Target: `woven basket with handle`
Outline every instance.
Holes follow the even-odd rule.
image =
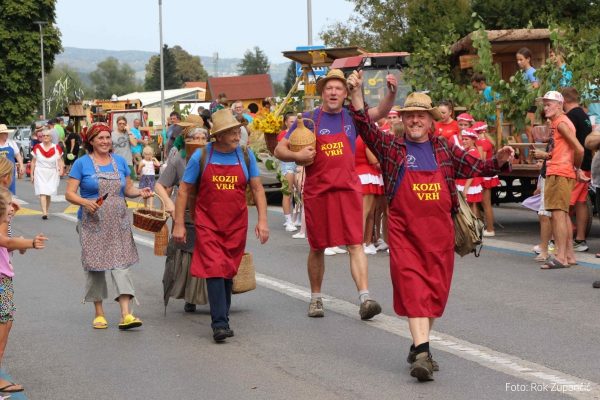
[[[155,194],[151,201],[149,202],[147,207],[142,207],[136,208],[133,212],[133,226],[141,230],[155,233],[159,232],[168,219],[168,214],[165,210],[165,206],[160,196]],[[154,208],[154,197],[158,198],[161,204],[161,208],[159,209]]]
[[[292,132],[289,138],[289,146],[290,150],[295,152],[299,151],[308,146],[315,146],[316,142],[316,137],[314,133],[304,125],[305,118],[302,118],[302,114],[298,114],[297,125],[296,129]]]
[[[159,232],[155,233],[154,242],[154,255],[159,256],[165,256],[169,240],[169,230],[167,224],[164,224]]]
[[[250,291],[256,289],[256,283],[255,268],[253,262],[253,258],[251,253],[244,253],[236,276],[233,279],[232,294],[238,294]]]

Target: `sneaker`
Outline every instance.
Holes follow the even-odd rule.
[[[389,247],[387,243],[381,239],[379,239],[376,246],[376,250],[379,251],[384,251],[389,249]]]
[[[433,368],[431,356],[428,352],[423,352],[415,355],[415,361],[411,363],[410,372],[410,376],[417,378],[419,382],[432,381],[433,379]]]
[[[228,329],[224,328],[213,328],[213,338],[215,342],[220,343],[225,341],[228,336]]]
[[[324,254],[327,256],[332,256],[338,254],[332,249],[334,248],[327,248],[324,250]]]
[[[371,299],[367,299],[360,305],[359,314],[362,320],[368,320],[372,318],[378,314],[382,311],[381,307],[377,301]]]
[[[600,288],[600,280],[596,281],[594,281],[593,284],[593,288]]]
[[[548,251],[550,252],[554,252],[556,251],[556,247],[554,241],[552,240],[551,239],[548,243]]]
[[[330,248],[337,254],[343,254],[347,253],[347,250],[341,248],[337,246]]]
[[[484,230],[483,233],[483,237],[493,237],[495,236],[495,232],[493,231],[490,232],[486,230]]]
[[[311,300],[309,305],[308,316],[314,318],[324,317],[324,315],[323,302],[321,298],[316,298]]]
[[[573,243],[573,250],[577,252],[584,252],[588,251],[589,248],[585,240],[577,241],[576,239]]]
[[[196,304],[188,303],[186,302],[184,306],[184,312],[188,313],[192,313],[196,311]]]
[[[285,231],[288,232],[294,232],[299,229],[291,222],[285,224]]]
[[[292,238],[297,239],[306,239],[306,234],[302,232],[299,232],[297,233],[293,235],[292,234]]]
[[[363,244],[364,253],[368,255],[374,255],[378,252],[373,244],[367,245]]]
[[[416,351],[411,348],[408,355],[407,360],[408,363],[411,364],[416,361],[416,357],[417,355]],[[432,358],[431,354],[429,354],[432,365],[433,372],[434,371],[439,371],[439,364]]]

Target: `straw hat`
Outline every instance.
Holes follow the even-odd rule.
[[[441,115],[437,107],[433,107],[431,99],[426,93],[412,92],[414,93],[409,94],[405,101],[404,106],[400,111],[402,112],[413,111],[426,111],[430,113],[435,120],[441,120]]]
[[[9,133],[9,131],[6,125],[4,124],[0,124],[0,133]]]
[[[316,84],[316,89],[319,96],[322,92],[322,90],[325,85],[329,80],[336,79],[342,81],[344,85],[345,88],[346,84],[346,79],[343,72],[341,70],[337,69],[333,69],[329,70],[326,76],[318,80]]]
[[[212,114],[212,121],[213,123],[211,131],[211,136],[215,136],[220,133],[230,129],[236,128],[242,125],[242,123],[238,122],[233,115],[229,109],[221,109]]]

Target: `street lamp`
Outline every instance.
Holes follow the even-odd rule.
[[[163,144],[163,154],[167,155],[166,154],[167,149],[166,142],[166,117],[165,113],[164,90],[164,63],[163,44],[162,21],[162,0],[158,0],[159,8],[159,24],[160,46],[160,73],[161,107],[162,132]]]
[[[307,10],[308,40],[308,46],[312,46],[313,44],[312,31],[312,5],[311,0],[307,0]]]
[[[41,65],[41,75],[42,97],[42,114],[44,121],[46,118],[46,114],[45,91],[45,79],[44,56],[43,33],[43,25],[45,25],[49,22],[45,21],[34,21],[34,25],[35,24],[39,25],[40,35],[40,43]]]

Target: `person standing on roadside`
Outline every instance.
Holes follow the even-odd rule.
[[[577,139],[575,126],[564,113],[563,109],[564,99],[561,93],[554,91],[549,91],[543,97],[537,99],[543,102],[544,114],[550,121],[554,147],[546,162],[546,178],[544,186],[544,208],[552,213],[552,231],[556,245],[556,252],[554,257],[550,257],[541,268],[546,269],[566,268],[576,263],[573,247],[571,218],[568,216],[571,194],[577,180],[586,180],[580,168],[584,154],[583,148]]]
[[[4,124],[0,124],[0,157],[4,157],[11,161],[15,167],[14,176],[8,189],[10,190],[13,195],[16,194],[16,182],[17,176],[22,176],[25,172],[23,161],[23,158],[15,141],[8,138],[8,127]]]
[[[295,123],[275,148],[275,156],[282,161],[293,161],[300,165],[306,165],[305,170],[306,174],[303,197],[306,216],[306,232],[310,247],[307,266],[311,290],[311,299],[308,313],[308,317],[324,317],[324,311],[321,289],[325,268],[324,256],[326,249],[346,244],[350,255],[350,270],[359,294],[359,314],[362,320],[369,320],[382,311],[379,303],[371,299],[368,287],[368,263],[363,247],[362,204],[362,189],[355,167],[355,144],[357,132],[349,112],[344,106],[348,93],[343,72],[338,69],[331,69],[326,76],[317,82],[317,91],[322,99],[322,106],[311,112],[303,114],[303,118],[312,120],[316,137],[316,148],[312,146],[307,147],[298,152],[292,152],[289,147],[289,138],[296,127]],[[386,79],[390,88],[379,106],[371,111],[371,116],[375,121],[387,115],[393,104],[397,85],[395,77],[390,74]]]
[[[587,222],[590,217],[587,205],[588,193],[591,177],[591,170],[592,152],[584,148],[583,160],[581,164],[579,177],[571,194],[570,205],[574,210],[575,214],[576,235],[573,245],[574,252],[584,252],[588,250],[586,239]],[[584,146],[586,138],[592,131],[592,127],[590,119],[579,103],[580,99],[578,91],[573,87],[565,87],[561,91],[564,101],[563,109],[575,128],[576,137],[581,146]]]
[[[111,133],[113,152],[119,155],[125,159],[130,169],[130,175],[131,179],[135,179],[136,176],[133,164],[132,146],[136,146],[138,141],[128,127],[127,120],[124,116],[117,117],[117,130]]]
[[[348,77],[352,103],[350,111],[358,132],[379,160],[385,183],[385,191],[390,205],[388,226],[389,232],[390,266],[394,297],[394,309],[398,315],[407,317],[413,341],[407,360],[411,364],[410,375],[421,381],[433,380],[433,371],[439,370],[439,366],[432,358],[429,348],[430,332],[435,320],[443,314],[449,294],[454,264],[454,227],[452,215],[458,211],[459,205],[455,179],[494,175],[502,170],[510,170],[510,161],[515,151],[509,146],[502,147],[491,160],[478,159],[456,145],[450,148],[446,140],[434,132],[434,120],[442,118],[438,109],[433,107],[431,100],[425,93],[409,93],[401,112],[405,130],[403,138],[387,135],[378,129],[364,103],[362,92],[362,72],[355,72]]]

